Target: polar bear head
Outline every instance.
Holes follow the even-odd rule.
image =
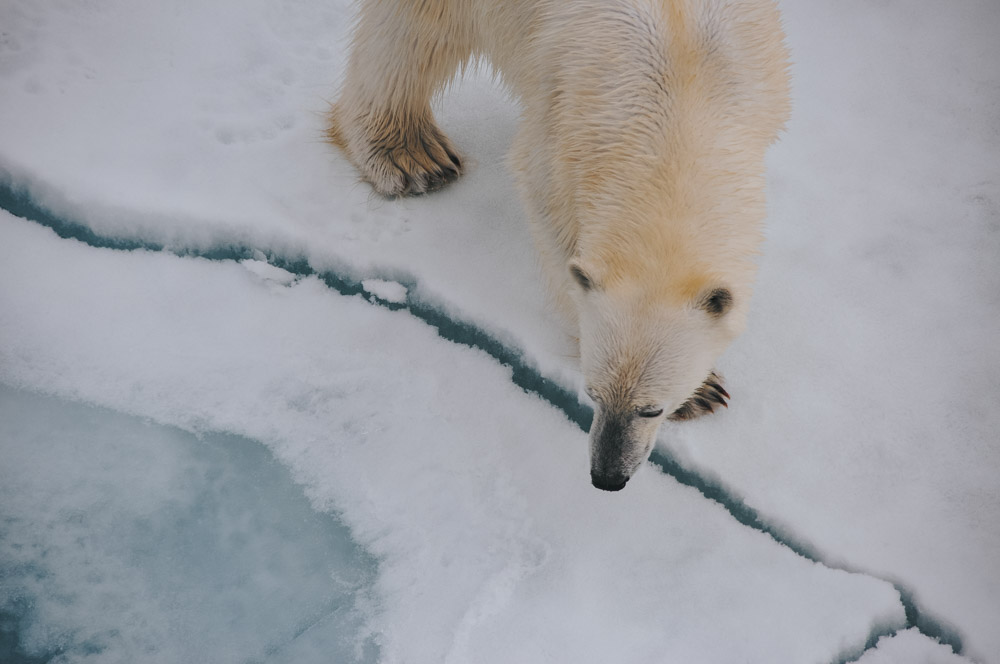
[[[590,434],[591,479],[596,488],[613,491],[621,489],[649,456],[663,421],[688,401],[712,371],[718,357],[741,331],[746,318],[744,302],[750,295],[740,284],[728,283],[723,275],[691,271],[687,265],[678,271],[609,269],[609,265],[575,260],[570,263],[579,328],[581,363],[587,392],[596,406]]]

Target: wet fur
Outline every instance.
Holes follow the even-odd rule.
[[[434,121],[430,101],[470,60],[486,59],[522,105],[522,118],[510,158],[553,298],[579,332],[582,370],[597,407],[591,454],[621,468],[606,470],[601,484],[617,486],[647,456],[661,419],[685,420],[726,405],[728,394],[711,365],[745,325],[765,211],[763,157],[789,113],[787,59],[777,7],[771,0],[362,0],[342,93],[331,111],[329,136],[381,195],[420,194],[443,186],[463,173],[459,154]],[[614,430],[612,448],[622,450],[609,455],[596,429]],[[655,420],[639,413],[658,403],[668,413]]]

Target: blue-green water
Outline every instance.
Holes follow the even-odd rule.
[[[48,662],[376,662],[376,641],[365,633],[362,609],[377,566],[333,515],[316,512],[282,465],[258,442],[227,435],[198,436],[102,409],[24,392],[0,385],[0,663]]]

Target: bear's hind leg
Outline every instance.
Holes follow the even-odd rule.
[[[714,412],[715,407],[719,406],[728,407],[726,399],[731,398],[723,386],[723,380],[714,370],[705,381],[688,400],[667,418],[672,421],[680,421],[693,419],[702,415]]]
[[[343,151],[377,192],[386,196],[420,194],[440,188],[460,175],[462,164],[457,152],[435,122],[430,107],[430,99],[471,55],[471,39],[465,4],[451,0],[426,0],[419,2],[368,0],[362,3],[342,94],[331,110],[328,138]]]

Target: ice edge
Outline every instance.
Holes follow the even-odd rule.
[[[537,395],[561,411],[584,432],[588,431],[593,417],[592,409],[579,401],[573,393],[543,375],[525,359],[522,352],[505,344],[474,324],[450,316],[439,306],[418,296],[415,279],[369,273],[360,278],[352,278],[329,271],[315,271],[304,256],[290,257],[237,243],[205,249],[169,246],[162,243],[101,235],[83,224],[59,216],[35,200],[27,184],[17,183],[9,172],[0,171],[0,207],[13,215],[46,226],[63,239],[74,239],[92,247],[128,251],[153,251],[217,261],[257,258],[263,253],[269,263],[301,277],[316,276],[334,291],[346,296],[360,296],[373,304],[394,311],[404,310],[435,329],[440,337],[452,342],[481,350],[512,371],[512,382],[525,391]],[[963,643],[958,629],[918,606],[913,591],[900,582],[885,578],[848,565],[832,563],[813,547],[775,526],[720,483],[687,468],[667,452],[655,447],[649,462],[680,483],[696,490],[704,497],[720,505],[739,523],[767,535],[799,556],[827,567],[880,580],[891,584],[899,595],[907,619],[904,625],[874,624],[864,645],[846,649],[829,664],[851,664],[875,647],[879,639],[913,627],[924,635],[950,647],[958,655],[963,655]],[[388,301],[366,291],[361,284],[363,278],[392,279],[407,288],[406,302]]]

